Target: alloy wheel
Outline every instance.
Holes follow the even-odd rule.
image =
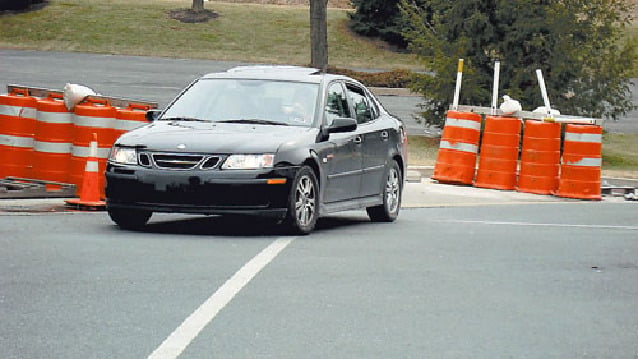
[[[295,193],[295,214],[297,222],[301,226],[306,226],[310,224],[315,214],[316,208],[316,193],[313,182],[309,176],[305,175],[299,179]]]
[[[396,168],[391,168],[388,174],[385,189],[386,203],[388,213],[393,213],[397,211],[400,201],[400,176]]]

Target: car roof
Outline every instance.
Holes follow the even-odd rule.
[[[203,76],[204,79],[220,78],[255,79],[294,81],[315,83],[319,83],[323,80],[328,81],[335,79],[350,79],[346,76],[323,73],[317,69],[313,68],[297,66],[271,65],[254,65],[250,66],[239,66],[229,69],[224,72],[210,73]]]

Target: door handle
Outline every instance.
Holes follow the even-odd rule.
[[[362,143],[362,139],[361,136],[356,136],[353,141],[356,144],[360,144]]]

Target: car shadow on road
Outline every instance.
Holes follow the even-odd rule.
[[[160,220],[153,221],[136,231],[146,233],[196,235],[208,235],[248,237],[293,235],[284,224],[278,224],[275,220],[246,216],[195,216],[176,219]],[[320,218],[313,233],[327,232],[344,228],[353,227],[371,223],[366,216],[351,216],[337,215]]]

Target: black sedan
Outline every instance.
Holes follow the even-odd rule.
[[[192,83],[163,111],[150,111],[146,116],[154,122],[120,136],[111,150],[106,171],[106,204],[111,219],[122,228],[130,229],[143,227],[154,212],[170,212],[212,215],[256,215],[269,217],[282,222],[295,233],[305,234],[312,231],[320,215],[343,210],[366,209],[371,221],[394,221],[399,213],[406,163],[406,134],[401,122],[387,113],[370,91],[358,82],[348,77],[322,73],[314,69],[288,66],[246,66],[206,75]]]

